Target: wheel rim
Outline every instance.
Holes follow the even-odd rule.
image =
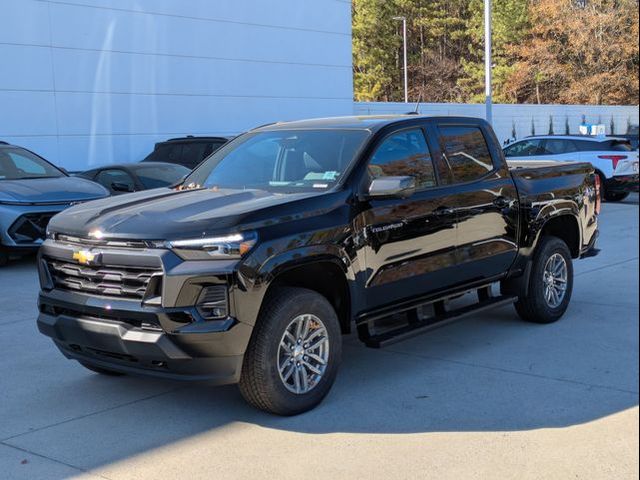
[[[550,307],[555,308],[560,306],[566,294],[568,272],[567,263],[564,257],[558,253],[554,253],[546,262],[543,275],[544,289],[545,300]]]
[[[278,350],[277,361],[279,376],[285,387],[291,392],[297,394],[303,394],[307,393],[317,386],[324,374],[327,366],[329,355],[329,340],[326,328],[322,321],[317,316],[310,314],[304,314],[296,317],[289,323],[280,341]]]

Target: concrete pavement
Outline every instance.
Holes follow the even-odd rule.
[[[110,479],[179,478],[421,478],[638,478],[638,195],[634,195],[622,204],[604,204],[600,256],[575,263],[576,283],[571,308],[561,321],[547,327],[520,322],[511,307],[484,314],[382,350],[366,350],[354,337],[346,338],[343,364],[334,389],[318,409],[298,417],[278,419],[247,407],[234,386],[218,388],[129,377],[114,378],[98,376],[63,358],[50,341],[38,333],[35,324],[37,281],[33,259],[18,261],[0,272],[0,478],[17,479],[105,478]]]

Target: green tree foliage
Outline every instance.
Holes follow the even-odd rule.
[[[638,2],[634,0],[493,0],[493,57],[494,101],[504,103],[526,102],[591,103],[638,103]],[[409,91],[411,100],[421,99],[426,102],[483,102],[484,81],[483,36],[483,0],[353,0],[353,49],[355,96],[357,100],[400,101],[403,97],[402,50],[401,22],[393,20],[393,16],[406,16],[408,21]]]
[[[516,67],[513,61],[513,52],[526,36],[529,29],[529,19],[527,2],[523,0],[492,0],[492,35],[493,95],[495,103],[513,103],[516,99],[505,86]],[[466,32],[469,38],[469,50],[467,56],[460,59],[464,73],[459,83],[466,99],[473,102],[484,102],[484,0],[471,0],[469,5],[470,11],[470,17],[466,24]]]

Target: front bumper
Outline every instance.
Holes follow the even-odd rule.
[[[5,250],[18,251],[33,251],[40,247],[45,238],[46,227],[50,219],[56,214],[69,207],[69,204],[55,205],[14,205],[0,204],[0,245]]]
[[[237,319],[234,303],[235,294],[234,263],[213,261],[183,261],[169,250],[133,250],[100,248],[100,259],[107,265],[153,265],[162,271],[161,292],[160,297],[128,298],[75,291],[60,287],[52,279],[49,261],[72,262],[75,246],[47,241],[43,244],[38,257],[40,278],[42,289],[38,299],[39,314],[37,322],[40,332],[50,337],[66,357],[116,371],[174,379],[207,381],[216,384],[236,383],[239,379],[243,358],[253,327]],[[228,313],[224,318],[207,321],[198,316],[195,305],[200,292],[205,286],[226,284],[229,292]]]
[[[639,192],[639,174],[632,174],[630,175],[620,175],[612,177],[606,181],[606,187],[607,191],[618,193],[633,192]]]

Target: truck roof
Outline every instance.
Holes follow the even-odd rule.
[[[460,117],[442,116],[438,117],[425,115],[407,114],[397,114],[393,115],[346,116],[338,117],[332,117],[301,120],[286,122],[278,122],[262,126],[255,129],[252,131],[267,131],[297,129],[359,129],[368,130],[374,132],[394,123],[413,120],[419,118],[424,118],[460,121],[482,122],[483,120],[471,117]]]

